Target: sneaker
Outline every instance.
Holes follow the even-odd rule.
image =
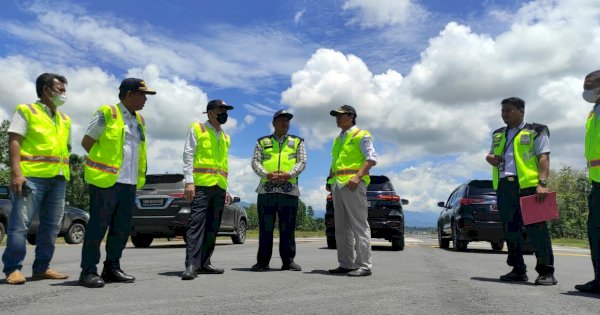
[[[510,272],[504,275],[500,276],[500,280],[502,281],[509,282],[527,282],[528,280],[526,273],[518,273],[513,270],[513,271]]]
[[[24,276],[21,272],[20,270],[15,270],[7,276],[6,281],[7,284],[14,285],[18,285],[23,284],[27,281],[26,280]]]
[[[372,275],[372,271],[370,269],[363,267],[362,267],[355,270],[348,272],[347,275],[353,277],[368,276]]]
[[[592,280],[587,283],[583,284],[576,285],[575,288],[579,291],[583,292],[600,294],[600,281]]]
[[[281,270],[299,271],[303,270],[302,269],[298,264],[294,262],[290,262],[289,264],[283,264],[281,268]]]
[[[537,285],[542,285],[546,286],[555,285],[557,284],[557,280],[555,278],[553,274],[548,274],[544,275],[540,275],[536,278],[535,283]]]
[[[36,280],[49,279],[58,280],[67,279],[69,276],[65,274],[62,274],[54,270],[49,268],[45,272],[39,273],[34,272],[31,279]]]

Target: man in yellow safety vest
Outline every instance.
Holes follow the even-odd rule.
[[[64,211],[66,182],[70,177],[69,162],[71,119],[57,108],[66,102],[66,87],[67,81],[64,76],[52,73],[44,73],[36,79],[36,91],[39,99],[36,103],[18,105],[8,129],[9,139],[9,153],[11,169],[10,188],[11,192],[12,208],[8,221],[6,246],[2,259],[4,265],[3,271],[7,277],[6,284],[23,284],[26,280],[21,270],[26,251],[26,239],[31,222],[35,214],[39,215],[39,228],[36,238],[35,259],[33,265],[33,279],[65,279],[69,277],[49,268],[55,248],[54,244]]]
[[[198,273],[221,274],[225,271],[212,265],[211,259],[220,225],[225,204],[229,204],[230,200],[229,194],[226,193],[228,173],[228,154],[230,143],[230,138],[221,127],[228,119],[228,111],[234,108],[221,100],[212,100],[207,105],[206,112],[209,121],[192,123],[185,142],[183,158],[184,162],[185,189],[184,194],[185,199],[192,202],[189,224],[186,236],[187,241],[185,265],[185,270],[181,275],[182,280],[191,280],[197,277]]]
[[[147,166],[146,155],[146,131],[143,117],[138,113],[145,105],[147,94],[157,94],[148,88],[143,80],[135,78],[128,78],[121,82],[119,96],[120,102],[115,105],[103,105],[95,113],[88,127],[81,144],[88,153],[85,163],[85,181],[89,183],[90,197],[90,219],[87,226],[82,249],[81,272],[79,280],[81,285],[91,288],[103,287],[107,282],[134,282],[136,278],[121,270],[120,259],[128,239],[131,227],[132,210],[134,206],[136,191],[144,185]],[[97,265],[100,260],[100,244],[108,228],[108,235],[106,246],[106,257],[101,277],[97,273]]]

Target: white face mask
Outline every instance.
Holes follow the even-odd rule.
[[[66,102],[67,98],[68,97],[64,94],[54,93],[52,98],[51,100],[53,104],[57,107],[61,106],[62,105]]]
[[[582,94],[583,99],[588,102],[591,103],[597,103],[600,97],[599,93],[597,92],[600,92],[600,87],[595,89],[589,90],[584,90]]]

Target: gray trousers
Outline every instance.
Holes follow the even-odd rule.
[[[368,208],[366,192],[367,186],[362,180],[356,190],[352,191],[346,186],[341,187],[337,183],[332,186],[332,195],[334,208],[335,222],[335,233],[339,266],[348,269],[364,268],[371,269],[372,265],[371,250],[371,237],[370,228],[367,220],[368,216]]]

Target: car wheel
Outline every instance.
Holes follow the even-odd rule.
[[[246,221],[242,219],[241,221],[240,219],[237,229],[237,234],[231,237],[234,244],[244,244],[246,238],[246,234],[247,226]]]
[[[28,243],[31,245],[36,245],[36,234],[28,234],[27,239]]]
[[[491,242],[491,246],[493,250],[497,251],[501,251],[503,249],[504,245],[504,240],[501,240],[497,242]]]
[[[441,228],[442,227],[438,227],[438,244],[440,248],[445,249],[449,248],[450,239],[446,238],[443,238]]]
[[[0,223],[0,243],[2,242],[4,237],[6,233],[6,229],[3,223],[1,221]]]
[[[458,238],[458,234],[456,226],[454,223],[452,231],[452,235],[453,247],[455,251],[466,251],[468,242],[467,241],[459,240]]]
[[[401,235],[394,238],[393,237],[391,241],[392,245],[392,250],[396,251],[400,251],[404,249],[405,244],[403,235]]]
[[[131,240],[133,244],[136,248],[145,248],[149,247],[153,240],[153,236],[144,234],[136,234],[135,236],[131,236]]]
[[[85,226],[80,222],[75,222],[71,224],[71,225],[68,229],[64,237],[66,243],[71,244],[79,244],[83,241],[85,233]]]
[[[329,249],[336,249],[337,247],[336,241],[335,237],[332,237],[328,236],[327,239],[327,245]]]

